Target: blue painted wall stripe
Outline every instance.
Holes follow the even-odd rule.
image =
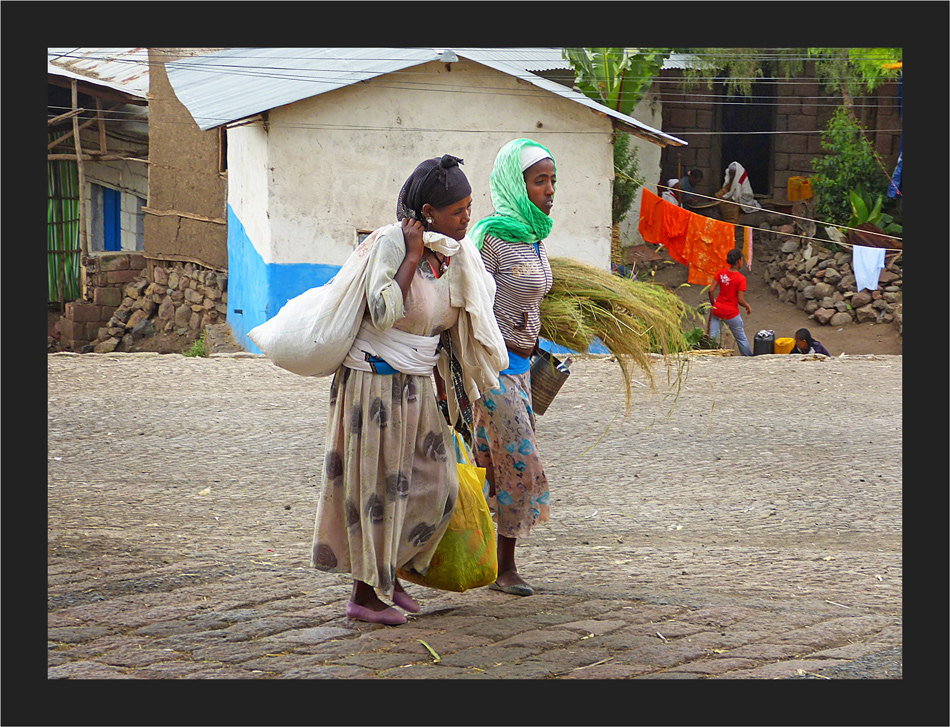
[[[273,317],[291,299],[311,288],[324,285],[338,272],[341,266],[317,264],[267,264],[249,238],[243,224],[228,204],[228,258],[229,270],[227,319],[235,339],[245,350],[255,353],[262,353],[246,335],[249,331]],[[574,351],[542,339],[541,347],[556,355],[574,354]],[[610,353],[598,339],[590,346],[589,353]]]
[[[266,263],[249,238],[243,224],[228,204],[228,321],[235,339],[246,350],[256,353],[261,352],[247,336],[249,331],[273,317],[291,299],[312,288],[324,285],[339,271],[341,266],[303,263],[287,264]]]

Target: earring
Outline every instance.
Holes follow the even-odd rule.
[[[433,221],[431,217],[427,217],[427,223],[431,225]]]

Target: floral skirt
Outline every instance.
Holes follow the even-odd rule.
[[[431,378],[404,374],[382,375],[340,367],[331,384],[322,485],[317,509],[311,566],[327,572],[344,572],[391,597],[398,567],[425,573],[440,539],[450,523],[458,492],[456,458],[444,443],[453,441],[447,424],[439,410]]]
[[[530,372],[520,375],[500,375],[498,388],[486,391],[474,406],[475,448],[474,454],[477,466],[486,468],[488,478],[495,484],[495,497],[489,499],[489,504],[497,523],[498,534],[510,538],[525,538],[534,524],[549,521],[550,497],[548,482],[537,449],[535,416],[531,406]]]

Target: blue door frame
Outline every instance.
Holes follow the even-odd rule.
[[[103,213],[104,235],[104,250],[109,251],[121,251],[121,233],[120,222],[121,200],[119,191],[103,187]]]

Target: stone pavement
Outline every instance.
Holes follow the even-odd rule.
[[[763,679],[902,678],[902,357],[691,356],[685,382],[671,388],[666,367],[657,363],[655,392],[640,373],[626,419],[617,364],[606,358],[580,358],[565,388],[539,422],[539,439],[552,489],[552,518],[518,546],[520,571],[538,590],[526,599],[484,589],[457,594],[406,586],[424,607],[402,627],[349,622],[342,613],[351,585],[346,577],[312,571],[308,559],[321,467],[329,380],[297,377],[250,353],[188,358],[175,354],[50,354],[48,358],[48,679]]]

